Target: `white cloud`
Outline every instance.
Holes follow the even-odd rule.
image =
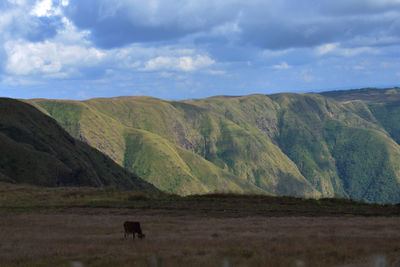
[[[376,50],[372,48],[368,47],[360,47],[356,48],[351,48],[341,49],[337,52],[341,55],[346,57],[350,57],[358,55],[364,53],[376,54],[380,53]]]
[[[293,67],[289,65],[284,61],[280,63],[281,64],[271,66],[271,68],[280,70],[284,70],[292,68]]]
[[[42,1],[37,1],[35,5],[30,12],[30,15],[40,17],[48,17],[58,15],[62,15],[62,11],[60,7],[60,6],[64,7],[68,6],[69,2],[68,0],[62,0],[55,4],[53,0],[40,0]]]
[[[400,76],[398,49],[400,45],[399,28],[400,5],[395,8],[391,3],[400,3],[400,0],[355,0],[350,3],[346,0],[331,1],[323,1],[317,5],[306,3],[255,0],[245,1],[235,0],[213,1],[188,0],[183,4],[178,1],[102,0],[93,1],[75,0],[4,0],[6,5],[0,4],[0,80],[19,85],[41,82],[44,88],[63,83],[73,91],[82,84],[94,90],[109,82],[109,89],[121,86],[151,91],[155,88],[175,88],[175,82],[180,82],[185,88],[193,86],[195,81],[200,81],[209,91],[223,83],[228,88],[262,90],[266,88],[294,88],[299,84],[308,82],[307,86],[335,87],[345,87],[349,84],[366,83],[366,78],[374,77],[377,83],[384,79],[382,73],[396,79]],[[378,5],[371,2],[391,4],[379,10],[374,10]],[[369,70],[378,72],[373,76],[366,76]],[[184,82],[193,78],[193,84],[189,86]],[[267,79],[271,82],[267,87],[263,83]],[[364,59],[371,62],[364,65]],[[379,66],[386,69],[379,72]],[[331,9],[339,4],[339,9]],[[265,65],[270,71],[266,74]],[[366,6],[363,1],[370,3]]]
[[[316,49],[318,54],[320,55],[324,55],[328,53],[332,52],[337,49],[340,44],[338,43],[329,43],[317,47]]]
[[[357,55],[365,53],[373,54],[377,54],[380,53],[376,49],[369,47],[364,46],[351,48],[345,48],[341,47],[339,43],[328,43],[330,44],[326,44],[316,47],[316,52],[319,56],[323,56],[327,54],[338,55],[338,56],[349,57],[357,56]]]
[[[199,69],[208,67],[214,64],[216,62],[207,56],[198,55],[194,56],[183,56],[179,57],[161,56],[151,59],[146,62],[144,66],[141,70],[146,71],[157,71],[161,70],[170,71],[179,71],[188,72],[195,71]]]
[[[75,45],[68,46],[58,43],[48,41],[40,43],[30,43],[19,41],[10,41],[5,44],[5,50],[8,56],[8,60],[6,64],[6,71],[11,74],[18,75],[27,75],[37,73],[48,74],[61,72],[65,68],[71,67],[92,66],[98,63],[105,57],[105,53],[94,48],[87,48]],[[56,75],[51,76],[56,78]]]
[[[87,40],[90,34],[90,31],[84,30],[78,30],[74,24],[69,20],[65,17],[62,17],[61,21],[63,24],[63,28],[62,26],[59,30],[58,28],[57,34],[53,39],[54,42],[61,43],[66,45],[67,44],[91,45],[91,43]]]
[[[49,16],[52,14],[53,8],[53,1],[51,0],[41,0],[43,1],[38,1],[34,7],[29,14],[41,17],[45,16]]]

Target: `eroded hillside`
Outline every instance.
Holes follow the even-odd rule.
[[[169,101],[148,97],[124,97],[83,101],[69,101],[37,99],[30,101],[45,110],[59,122],[70,133],[105,153],[117,162],[165,191],[183,194],[203,193],[213,191],[256,192],[283,195],[341,197],[380,202],[400,202],[399,164],[400,148],[397,142],[400,135],[400,112],[392,101],[375,102],[366,100],[364,96],[357,99],[355,91],[350,91],[352,99],[347,99],[341,94],[335,99],[332,95],[304,94],[253,95],[238,97],[218,96],[205,99],[181,101]],[[391,99],[399,92],[393,88]],[[374,93],[389,94],[383,90]]]

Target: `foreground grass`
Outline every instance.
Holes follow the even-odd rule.
[[[185,197],[164,194],[156,195],[142,194],[108,188],[99,189],[89,188],[42,188],[33,186],[4,184],[0,183],[0,266],[281,266],[400,266],[400,205],[381,205],[361,203],[340,199],[323,199],[317,200],[256,195],[214,194]],[[143,240],[123,240],[122,223],[127,220],[139,220],[147,237]]]
[[[77,209],[23,213],[9,213],[0,217],[0,266],[399,266],[400,262],[400,217],[395,217],[301,217],[270,217],[260,216],[238,217],[200,217],[181,210],[168,211],[123,209],[81,208]],[[140,221],[146,238],[142,240],[123,239],[122,224],[127,219]]]

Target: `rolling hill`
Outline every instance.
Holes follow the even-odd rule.
[[[184,195],[217,191],[251,192],[312,197],[342,197],[375,202],[400,202],[400,109],[397,104],[400,91],[395,88],[386,90],[370,89],[328,92],[320,94],[290,94],[234,96],[217,96],[205,99],[178,101],[170,101],[148,97],[133,97],[101,98],[82,101],[35,99],[28,101],[53,117],[72,135],[105,153],[118,163],[165,191]]]
[[[123,189],[130,189],[135,191],[152,192],[160,192],[157,188],[121,167],[108,157],[85,143],[73,138],[52,118],[44,114],[29,104],[14,99],[0,98],[0,147],[1,151],[0,162],[0,181],[12,183],[25,183],[49,187],[62,186],[113,186]]]

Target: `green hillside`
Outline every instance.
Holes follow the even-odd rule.
[[[160,192],[155,187],[122,168],[106,156],[83,142],[76,140],[57,124],[55,120],[39,111],[31,105],[20,101],[0,97],[0,147],[1,151],[0,162],[0,181],[15,183],[26,183],[44,186],[74,186],[78,185],[97,186],[114,186],[124,189],[151,192]],[[69,114],[75,114],[72,110]]]
[[[37,99],[30,102],[45,110],[73,135],[107,154],[119,164],[138,174],[163,190],[184,195],[217,191],[249,192],[316,197],[343,197],[376,202],[400,202],[399,166],[400,154],[400,108],[396,105],[399,89],[386,90],[370,89],[355,90],[339,91],[316,94],[299,94],[253,95],[239,97],[219,96],[204,99],[180,101],[169,101],[148,97],[125,97],[80,101],[68,101]]]

